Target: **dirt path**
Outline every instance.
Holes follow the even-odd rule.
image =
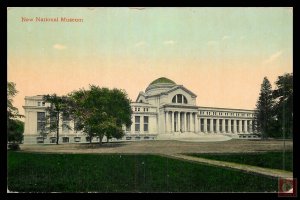
[[[247,165],[243,164],[232,163],[230,162],[220,161],[201,158],[190,156],[179,154],[174,154],[172,155],[163,155],[165,156],[176,159],[195,162],[199,163],[203,163],[211,165],[224,167],[229,168],[237,169],[242,171],[256,173],[269,176],[275,177],[279,177],[292,178],[294,173],[290,172],[276,169],[271,169],[254,166]]]

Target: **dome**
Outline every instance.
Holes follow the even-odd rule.
[[[145,91],[147,95],[152,95],[159,94],[168,90],[176,85],[177,84],[173,81],[169,79],[164,77],[161,77],[157,79],[153,81],[152,81],[146,89]]]
[[[156,84],[163,83],[167,83],[175,85],[176,83],[173,81],[167,78],[163,77],[162,77],[160,78],[159,78],[153,81],[148,85],[150,86]]]

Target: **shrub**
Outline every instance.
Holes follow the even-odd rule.
[[[11,143],[13,144],[9,144],[8,147],[10,150],[20,150],[20,148],[19,144],[15,143]]]

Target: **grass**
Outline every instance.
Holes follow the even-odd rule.
[[[205,165],[177,160],[154,155],[88,154],[52,154],[32,153],[16,152],[8,151],[8,189],[12,191],[27,192],[267,192],[273,192],[277,191],[277,179],[269,177],[246,173],[240,171]]]
[[[283,170],[283,153],[281,152],[260,152],[258,153],[242,153],[244,154],[238,153],[217,153],[193,154],[186,154],[192,156],[222,161],[231,162],[256,166],[262,167],[266,168],[279,169]],[[285,170],[288,171],[293,171],[293,152],[288,150],[285,154]]]

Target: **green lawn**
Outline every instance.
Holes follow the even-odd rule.
[[[283,153],[281,152],[261,152],[259,153],[243,153],[245,154],[237,153],[222,153],[216,154],[216,153],[194,154],[186,154],[192,156],[211,159],[213,160],[217,160],[231,162],[250,165],[262,167],[275,169],[279,169],[283,170]],[[288,150],[285,154],[285,170],[288,171],[293,171],[293,152]]]
[[[264,191],[273,192],[277,191],[277,179],[259,175],[246,173],[234,170],[188,162],[172,159],[154,155],[123,155],[111,154],[107,155],[103,154],[51,154],[14,152],[8,151],[8,189],[12,191],[51,192],[135,192],[266,192]]]

